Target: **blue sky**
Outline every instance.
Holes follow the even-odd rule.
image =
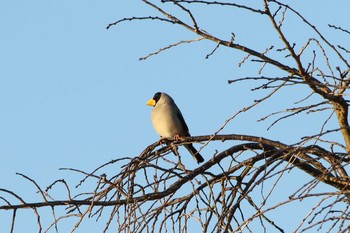
[[[57,170],[62,167],[71,167],[89,171],[112,159],[128,156],[137,156],[145,147],[158,139],[150,123],[150,108],[144,104],[157,91],[166,91],[174,98],[181,110],[193,135],[204,135],[214,133],[230,116],[266,93],[249,93],[250,84],[227,85],[227,80],[254,75],[258,69],[254,64],[245,63],[240,69],[237,64],[243,59],[244,54],[221,47],[208,59],[204,58],[217,46],[211,42],[203,41],[174,48],[143,61],[139,58],[177,41],[197,38],[198,37],[177,26],[148,21],[142,22],[124,23],[106,30],[108,24],[125,17],[156,15],[155,11],[139,1],[74,1],[12,0],[0,2],[0,159],[0,187],[11,190],[22,196],[29,194],[28,201],[36,200],[34,187],[14,173],[19,172],[29,176],[45,187],[55,180],[64,177],[74,185],[79,178],[76,174]],[[256,123],[258,119],[275,110],[282,110],[286,100],[292,103],[305,97],[303,89],[291,89],[278,94],[270,101],[235,119],[224,129],[222,133],[248,134],[267,137],[284,142],[296,142],[305,134],[318,134],[319,123],[327,117],[323,114],[288,121],[288,125],[283,123],[267,131],[270,122]],[[220,7],[210,11],[198,9],[200,22],[206,30],[228,39],[233,30],[239,42],[262,51],[277,37],[270,29],[256,26],[255,17],[236,10],[232,14],[224,15]],[[328,23],[347,27],[349,3],[345,1],[338,2],[338,7],[331,1],[319,3],[316,7],[314,1],[304,1],[295,7],[326,31]],[[16,231],[36,232],[35,218],[26,210],[23,215],[19,214]],[[293,20],[288,23],[292,29],[288,34],[292,40],[300,38],[305,33],[299,22]],[[334,32],[330,36],[332,41],[346,42]],[[9,225],[1,223],[0,232],[5,232]],[[9,213],[0,212],[0,218],[8,218]],[[206,151],[211,155],[213,147]],[[270,73],[273,77],[279,73]]]

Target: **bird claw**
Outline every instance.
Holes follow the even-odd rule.
[[[162,137],[158,140],[158,144],[162,144],[168,142],[170,140],[171,142],[171,138],[168,138]],[[182,139],[181,138],[177,133],[176,135],[174,135],[173,139],[174,141],[178,141]]]
[[[163,144],[166,139],[162,138],[161,137],[158,141],[159,146],[160,145]]]
[[[179,141],[180,139],[180,137],[177,133],[175,136],[174,134],[174,139],[175,141]]]

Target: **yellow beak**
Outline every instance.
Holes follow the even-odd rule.
[[[155,100],[153,99],[151,99],[147,101],[146,104],[146,105],[151,106],[153,106],[153,108],[156,104]]]

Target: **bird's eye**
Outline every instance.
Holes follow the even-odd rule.
[[[158,92],[154,95],[153,100],[155,100],[156,104],[158,102],[161,96],[161,94],[162,93]]]

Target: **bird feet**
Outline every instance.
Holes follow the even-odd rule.
[[[164,143],[164,141],[165,143],[167,139],[165,138],[160,138],[158,141],[159,146],[160,145]]]
[[[165,143],[170,140],[171,140],[171,138],[161,137],[158,141],[159,144],[161,144]],[[177,133],[176,135],[174,135],[173,139],[175,140],[173,141],[177,141],[181,140],[181,138]]]

